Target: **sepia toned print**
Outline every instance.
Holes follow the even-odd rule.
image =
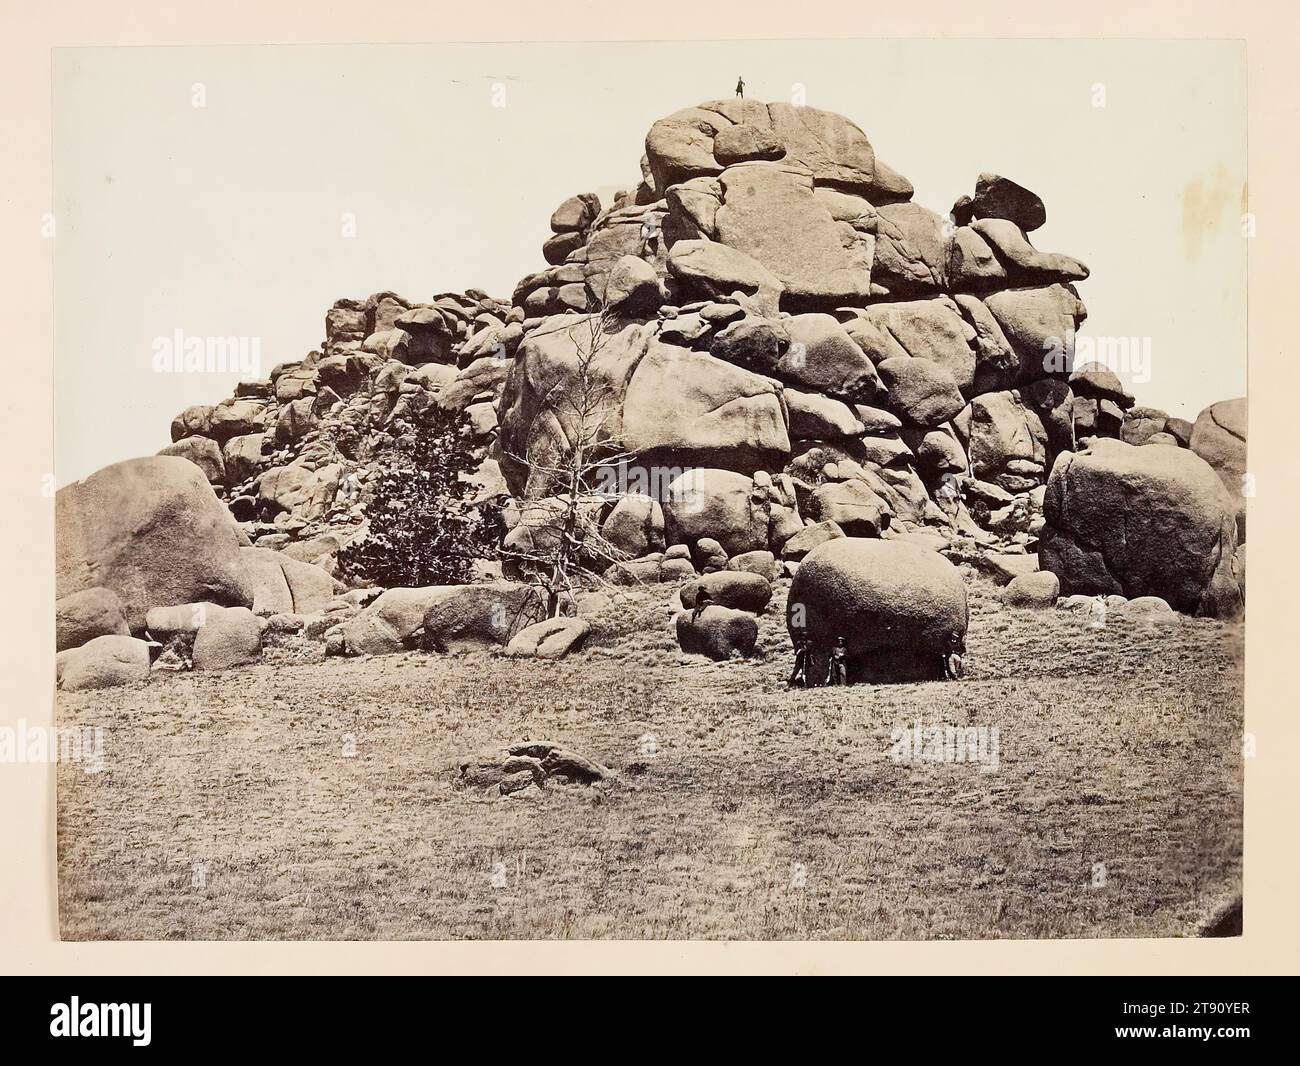
[[[570,173],[563,153],[535,162],[577,189],[538,217],[531,261],[506,263],[513,289],[445,288],[441,262],[421,293],[374,285],[322,304],[324,333],[308,351],[282,354],[234,319],[220,332],[168,322],[132,355],[146,392],[185,389],[187,404],[149,430],[156,454],[123,453],[57,491],[58,726],[95,739],[95,758],[58,767],[60,929],[67,939],[953,939],[1236,935],[1241,929],[1243,702],[1247,472],[1244,362],[1232,350],[1171,350],[1162,323],[1198,313],[1238,323],[1245,277],[1224,272],[1221,308],[1166,283],[1151,289],[1149,324],[1108,311],[1105,333],[1089,330],[1090,262],[1044,237],[1051,217],[1096,209],[1110,163],[1058,165],[1050,204],[1027,176],[995,169],[1027,131],[992,116],[951,200],[921,202],[906,143],[876,143],[870,116],[816,107],[815,83],[757,99],[764,77],[725,71],[720,99],[664,98],[638,158],[609,158],[599,174]],[[1222,173],[1174,175],[1187,194],[1159,210],[1178,218],[1189,263],[1254,225],[1233,183],[1239,147],[1228,133]],[[1101,123],[1112,102],[1104,78],[1078,82],[1079,115]],[[530,82],[483,81],[483,108],[517,107]],[[76,350],[61,350],[60,395],[85,404]],[[591,122],[565,112],[550,117],[555,137],[591,140]],[[328,239],[356,240],[365,216],[340,205]],[[1144,283],[1140,260],[1105,258],[1126,276],[1104,295]],[[1239,74],[1230,50],[1202,75],[1213,86]],[[1131,235],[1101,224],[1089,247],[1129,246]],[[455,162],[443,153],[425,173],[432,198]],[[59,421],[71,455],[88,428]],[[209,85],[194,81],[188,106],[210,107]],[[939,132],[916,129],[929,159]]]

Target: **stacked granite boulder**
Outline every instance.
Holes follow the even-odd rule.
[[[521,280],[512,297],[524,331],[500,400],[497,457],[512,494],[540,500],[561,490],[544,473],[569,446],[577,428],[553,400],[574,383],[584,316],[600,315],[608,334],[592,364],[603,386],[601,424],[610,445],[632,455],[630,478],[660,488],[639,505],[669,546],[685,544],[702,567],[701,538],[737,553],[765,549],[794,561],[827,537],[917,537],[926,525],[1007,554],[1034,555],[1043,529],[1047,479],[1057,458],[1102,438],[1196,449],[1191,425],[1135,403],[1114,373],[1100,363],[1074,364],[1076,333],[1087,314],[1076,287],[1089,273],[1077,258],[1036,248],[1028,236],[1047,221],[1043,200],[1009,178],[984,172],[945,215],[913,202],[910,182],[879,159],[863,131],[843,116],[805,107],[728,99],[684,109],[654,123],[646,137],[640,184],[591,217],[591,196],[573,197],[557,210],[544,251],[550,266]],[[1230,414],[1201,417],[1203,452],[1228,483],[1245,428]]]
[[[552,415],[552,389],[574,371],[573,317],[604,311],[611,335],[596,358],[606,390],[608,436],[650,471],[691,471],[696,493],[726,501],[702,507],[724,524],[710,529],[671,493],[658,495],[667,529],[692,547],[704,535],[740,550],[780,550],[809,523],[832,523],[851,535],[881,536],[951,520],[934,502],[939,486],[958,477],[966,482],[965,501],[956,501],[960,526],[972,536],[1018,535],[1022,550],[1041,526],[1042,490],[1055,455],[1075,447],[1074,336],[1086,313],[1074,285],[1089,273],[1077,259],[1035,249],[1027,236],[1047,217],[1040,198],[1006,178],[984,173],[947,216],[912,202],[912,184],[878,158],[866,136],[848,118],[811,108],[735,100],[687,108],[655,123],[647,134],[641,184],[588,221],[588,196],[561,204],[568,250],[564,260],[522,280],[513,297],[524,331],[499,407],[501,470],[515,495],[541,498],[555,490],[525,457],[562,453],[573,429]]]
[[[639,184],[605,205],[591,192],[570,197],[555,209],[542,251],[547,267],[522,279],[508,301],[472,289],[415,303],[389,292],[337,302],[326,314],[324,343],[301,361],[280,364],[265,381],[243,383],[220,405],[190,407],[175,419],[167,452],[198,464],[251,543],[333,571],[336,551],[364,531],[368,484],[379,474],[386,442],[410,432],[434,409],[467,411],[478,447],[478,498],[504,509],[514,543],[534,536],[530,515],[547,515],[565,488],[555,477],[579,432],[572,403],[584,341],[598,319],[602,336],[586,370],[599,385],[596,417],[603,446],[621,454],[618,491],[583,505],[624,561],[607,572],[614,583],[687,579],[757,552],[790,569],[820,544],[840,537],[905,538],[962,560],[991,552],[997,574],[1031,572],[1047,525],[1048,478],[1058,458],[1106,437],[1132,445],[1174,445],[1206,460],[1232,494],[1244,471],[1245,401],[1215,404],[1194,425],[1141,406],[1102,364],[1074,365],[1075,336],[1087,313],[1075,287],[1089,272],[1076,258],[1035,248],[1028,237],[1047,220],[1042,199],[1008,178],[983,173],[945,215],[912,202],[912,184],[878,158],[863,131],[843,116],[810,108],[735,100],[684,109],[656,122],[647,134]],[[1191,610],[1232,597],[1187,595]],[[1230,500],[1239,517],[1232,554],[1244,536],[1244,506]]]

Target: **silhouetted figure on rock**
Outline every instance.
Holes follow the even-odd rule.
[[[695,602],[691,618],[692,623],[697,621],[704,610],[712,604],[712,599],[707,590],[701,588],[697,592]]]
[[[745,84],[742,77],[738,76],[735,93],[737,98],[743,99]]]

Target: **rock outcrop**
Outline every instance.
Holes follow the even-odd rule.
[[[538,468],[553,467],[579,431],[554,398],[571,390],[598,312],[606,332],[591,363],[602,389],[602,441],[648,469],[698,469],[719,495],[694,521],[681,521],[662,490],[668,543],[718,539],[728,552],[781,549],[808,522],[836,521],[852,534],[877,535],[924,525],[951,526],[954,505],[965,528],[1032,549],[1042,487],[1056,456],[1075,447],[1077,438],[1119,433],[1124,417],[1099,419],[1091,377],[1083,376],[1085,433],[1076,433],[1071,377],[1076,331],[1087,315],[1074,285],[1089,275],[1078,259],[1033,248],[1027,235],[1046,220],[1041,198],[1006,177],[982,173],[948,218],[911,201],[912,184],[881,162],[864,132],[844,116],[779,103],[715,100],[668,115],[648,131],[641,183],[596,214],[562,261],[522,280],[512,296],[524,332],[500,404],[499,458],[512,494],[539,498],[555,491]],[[796,497],[792,516],[767,530],[740,517],[742,488],[721,472],[788,485]],[[938,489],[955,478],[991,482],[1011,494],[998,508],[975,507],[959,496],[939,507]],[[630,257],[654,271],[659,300],[627,302]],[[618,276],[618,302],[610,300],[609,278]],[[651,276],[642,269],[637,284],[649,294]],[[814,449],[827,458],[813,466],[807,457]]]
[[[638,183],[606,202],[583,191],[555,207],[538,266],[503,300],[474,289],[411,300],[387,291],[333,303],[317,350],[239,385],[228,399],[179,412],[163,455],[113,467],[59,493],[60,647],[146,630],[147,611],[191,604],[249,608],[259,629],[324,635],[328,650],[373,655],[415,646],[501,646],[544,658],[578,646],[587,630],[520,611],[505,627],[484,619],[493,590],[391,589],[349,602],[335,578],[337,552],[367,531],[367,508],[388,452],[440,412],[464,412],[475,462],[473,506],[502,509],[511,546],[538,535],[531,517],[569,490],[560,473],[576,445],[608,463],[612,489],[593,491],[583,516],[618,556],[603,571],[610,582],[691,581],[719,596],[678,627],[683,646],[719,655],[751,654],[750,626],[765,583],[786,567],[813,582],[827,554],[915,549],[934,560],[973,559],[1004,582],[1035,570],[1037,550],[1063,587],[1159,594],[1181,611],[1231,612],[1244,580],[1244,523],[1244,400],[1216,404],[1192,423],[1140,405],[1106,364],[1075,358],[1087,265],[1029,240],[1048,218],[1043,199],[1006,176],[983,172],[946,215],[914,202],[911,182],[883,162],[861,128],[838,114],[781,103],[723,99],[669,113],[647,131]],[[1184,523],[1188,575],[1153,575],[1127,556],[1137,530],[1174,520],[1193,497],[1202,516]],[[918,642],[917,663],[892,663],[883,644],[857,647],[862,662],[932,671],[936,642],[957,635],[955,598]],[[1200,454],[1230,491],[1236,541],[1213,541],[1208,489],[1187,465]],[[1123,489],[1075,491],[1114,437],[1151,454],[1111,472]],[[1196,548],[1216,545],[1240,581],[1190,563]],[[1132,501],[1109,518],[1077,501],[1113,493]],[[1007,597],[1047,600],[1049,577],[1032,576]],[[485,561],[480,582],[525,574]],[[1133,508],[1149,517],[1124,525],[1114,516]],[[252,658],[251,627],[243,649],[217,659]],[[892,643],[915,621],[889,621]]]

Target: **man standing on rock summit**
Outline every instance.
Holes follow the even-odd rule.
[[[743,81],[743,76],[738,76],[735,92],[737,98],[743,99],[745,83]]]

